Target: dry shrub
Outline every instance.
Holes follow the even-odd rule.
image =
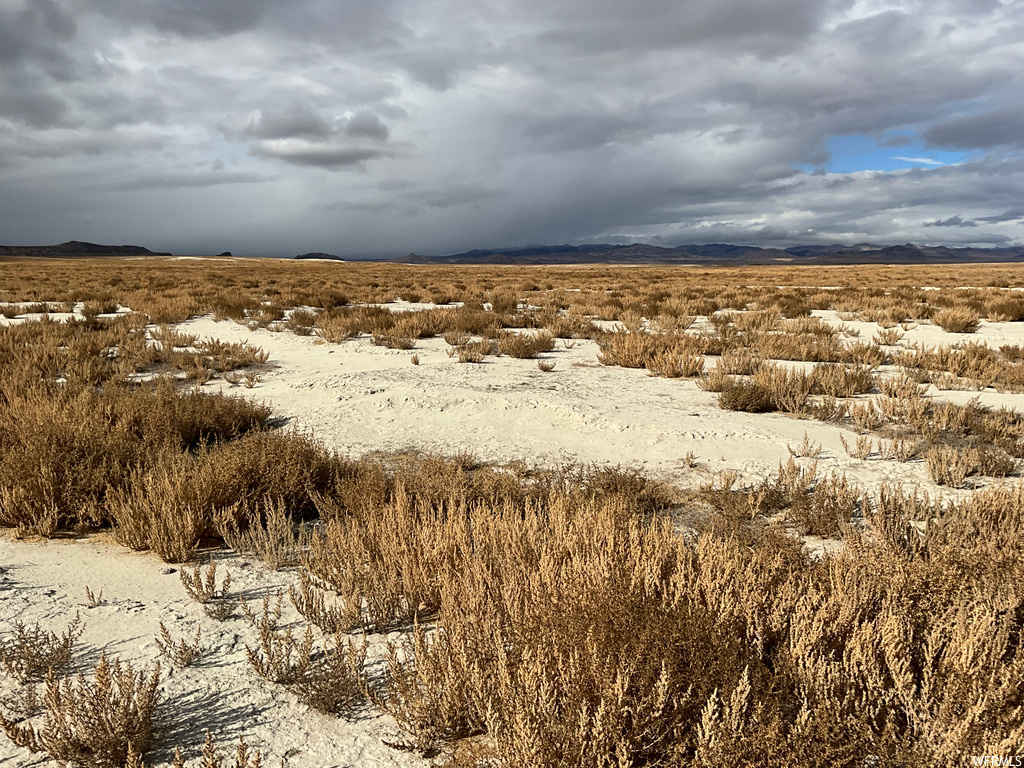
[[[851,422],[859,432],[873,431],[878,429],[885,423],[885,419],[878,406],[874,400],[866,400],[868,401],[853,404],[847,409],[847,414]]]
[[[765,357],[747,348],[740,347],[725,350],[719,359],[718,363],[725,373],[735,375],[753,375],[764,365]]]
[[[866,460],[872,452],[874,443],[872,439],[869,435],[861,435],[856,437],[856,439],[852,444],[846,440],[846,436],[840,435],[840,441],[847,454],[860,460]]]
[[[44,752],[60,764],[91,765],[119,768],[125,764],[130,749],[142,755],[149,746],[152,734],[152,719],[158,696],[157,688],[160,675],[159,663],[151,672],[144,670],[136,674],[129,662],[109,661],[104,653],[100,658],[90,682],[80,673],[77,680],[59,679],[51,672],[47,675],[45,701],[46,719],[41,729],[16,724],[0,715],[0,723],[11,740],[34,753]]]
[[[718,363],[710,370],[698,377],[697,384],[700,389],[711,392],[722,392],[731,385],[734,379],[726,373],[720,365]]]
[[[980,455],[977,449],[969,448],[956,448],[944,445],[929,449],[925,454],[926,465],[930,476],[935,483],[942,485],[946,485],[956,488],[961,487],[967,477],[977,472],[979,465]]]
[[[201,604],[208,615],[219,621],[223,621],[232,615],[236,604],[229,598],[229,590],[231,582],[231,574],[226,572],[222,581],[218,584],[216,563],[211,554],[205,575],[202,571],[201,565],[197,564],[190,572],[183,568],[180,573],[180,580],[186,591],[193,600]]]
[[[873,336],[873,342],[880,346],[893,346],[898,344],[905,334],[898,328],[886,328],[881,330]]]
[[[233,768],[262,768],[262,753],[258,749],[251,753],[247,744],[240,737],[235,749]],[[196,768],[222,768],[224,757],[215,747],[211,734],[207,730],[204,744],[201,751],[201,760]],[[144,761],[141,755],[129,745],[129,749],[124,768],[150,768]],[[176,747],[174,760],[164,768],[186,768],[186,764],[179,748]]]
[[[877,367],[886,363],[889,358],[885,351],[873,344],[860,342],[843,347],[837,361],[865,366]]]
[[[379,333],[373,335],[371,338],[372,343],[377,346],[383,346],[390,349],[408,350],[415,347],[415,340],[409,337],[388,333]]]
[[[166,562],[179,563],[188,561],[195,553],[199,540],[211,526],[212,520],[203,489],[197,486],[190,472],[192,462],[185,459],[166,464],[147,473],[137,471],[124,488],[111,490],[106,500],[106,510],[114,524],[115,535],[119,542],[136,550],[152,550]]]
[[[598,356],[598,360],[602,365],[619,366],[629,368],[644,368],[657,352],[661,350],[664,344],[660,337],[641,331],[632,332],[624,331],[619,331],[602,335],[598,340],[601,351]]]
[[[327,635],[334,635],[356,629],[361,623],[361,609],[357,598],[347,601],[341,600],[340,604],[329,602],[324,589],[315,582],[308,572],[303,569],[300,573],[299,587],[289,586],[289,597],[296,610],[308,621],[316,626]]]
[[[541,331],[534,334],[502,331],[498,338],[498,347],[501,354],[520,359],[528,359],[535,358],[540,352],[551,352],[554,348],[554,337],[546,331]]]
[[[63,633],[59,635],[49,630],[43,629],[38,622],[27,626],[21,619],[14,622],[12,631],[0,637],[0,664],[6,673],[21,683],[42,678],[48,670],[61,670],[70,662],[74,644],[84,629],[80,617],[76,616]]]
[[[985,313],[989,320],[993,322],[1017,322],[1024,319],[1024,302],[1018,296],[1000,296],[986,303],[985,308]]]
[[[651,375],[667,378],[696,378],[703,373],[706,358],[701,354],[688,353],[684,351],[662,351],[655,354],[646,364],[646,368]]]
[[[917,457],[922,452],[921,443],[915,439],[899,436],[895,436],[887,443],[881,440],[878,441],[878,447],[881,457],[886,460],[892,460],[900,462],[905,462]]]
[[[161,654],[176,666],[182,668],[190,666],[208,650],[201,645],[201,628],[197,627],[194,637],[190,640],[184,637],[176,641],[162,622],[159,622],[160,634],[156,638],[156,642]]]
[[[753,383],[768,392],[774,409],[790,413],[798,413],[804,410],[815,382],[813,374],[779,365],[764,365],[754,374]]]
[[[1019,462],[1004,451],[990,446],[983,445],[979,447],[978,468],[978,473],[984,476],[1001,478],[1016,474],[1019,470]]]
[[[773,307],[765,310],[756,310],[737,313],[732,316],[733,323],[737,330],[746,333],[767,333],[776,329],[781,320],[781,314],[777,308]]]
[[[794,498],[787,515],[801,534],[810,534],[828,538],[838,538],[855,513],[860,509],[864,495],[863,491],[848,481],[845,475],[838,475],[832,474],[819,480],[810,495],[802,494]]]
[[[271,682],[288,685],[298,683],[305,675],[311,663],[314,649],[314,639],[312,631],[308,626],[301,638],[296,637],[291,627],[279,630],[267,618],[265,614],[258,626],[259,634],[259,644],[256,648],[246,644],[246,657],[251,667],[262,677]]]
[[[875,387],[875,382],[871,368],[827,363],[815,365],[812,373],[813,381],[812,390],[813,394],[821,394],[836,397],[850,397],[870,392]]]
[[[297,335],[302,336],[309,336],[313,333],[317,317],[317,313],[306,309],[296,308],[289,315],[284,327]]]
[[[776,405],[771,391],[758,383],[740,379],[730,381],[721,391],[718,402],[721,408],[729,410],[757,413],[762,413],[776,410]]]
[[[980,318],[977,312],[967,306],[959,306],[942,310],[932,317],[933,322],[947,332],[954,333],[973,333],[978,330]]]
[[[346,715],[365,701],[364,686],[367,645],[365,640],[358,646],[353,639],[335,635],[330,639],[329,644],[323,651],[315,655],[301,677],[294,683],[293,690],[304,704],[322,713],[333,715]]]
[[[286,509],[283,500],[266,497],[259,505],[243,503],[241,516],[234,507],[222,514],[219,529],[226,543],[237,552],[254,555],[274,570],[298,564],[301,558],[302,542],[301,535],[296,533],[296,523]]]
[[[469,342],[456,348],[458,362],[463,363],[472,363],[476,364],[483,363],[486,356],[496,353],[495,346],[488,340],[474,342]]]
[[[849,407],[846,403],[838,400],[832,396],[824,396],[809,404],[808,410],[812,417],[818,420],[829,422],[840,422],[847,416]]]

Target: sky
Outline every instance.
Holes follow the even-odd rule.
[[[183,253],[281,256],[320,251],[345,256],[436,254],[541,243],[642,242],[657,245],[722,242],[767,246],[865,242],[996,246],[1024,244],[1024,0],[255,0],[0,0],[0,244],[53,244],[73,239]]]

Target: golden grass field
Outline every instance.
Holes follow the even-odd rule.
[[[207,743],[161,719],[181,681],[221,646],[203,641],[234,626],[239,686],[280,691],[297,722],[336,723],[340,740],[376,717],[396,731],[357,764],[484,766],[947,766],[981,755],[1015,755],[1024,743],[1024,485],[1024,420],[1016,403],[1024,389],[1024,277],[1015,266],[772,267],[768,268],[450,267],[216,259],[0,261],[0,525],[9,530],[8,555],[74,538],[115,543],[175,565],[195,614],[187,623],[151,619],[151,655],[81,659],[80,624],[11,599],[0,610],[0,715],[12,765],[28,765],[31,753],[69,764],[136,766],[195,754],[202,767],[218,765],[215,722]],[[348,455],[301,430],[274,428],[284,413],[252,397],[275,375],[273,345],[197,337],[188,324],[205,315],[242,325],[260,339],[295,336],[332,349],[381,349],[415,375],[446,351],[452,372],[495,360],[524,361],[543,383],[566,368],[551,352],[594,344],[593,372],[642,369],[758,430],[768,416],[800,424],[805,438],[771,474],[754,481],[737,471],[705,472],[688,485],[613,465],[544,466],[479,460],[467,443],[444,456],[416,450]],[[336,758],[311,748],[290,758],[281,738],[243,728],[234,764],[336,765]],[[879,482],[861,483],[825,462],[818,436],[825,428],[843,442],[845,466],[876,457]],[[277,595],[238,592],[244,558],[288,581]],[[90,589],[84,624],[105,608]],[[897,481],[916,472],[934,492]],[[392,312],[397,297],[417,311]]]

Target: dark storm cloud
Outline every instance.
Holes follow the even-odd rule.
[[[330,146],[313,144],[281,145],[266,143],[261,143],[254,146],[251,151],[253,155],[261,158],[279,160],[293,165],[331,169],[341,169],[361,166],[370,160],[389,156],[391,154],[385,150],[374,148],[356,148],[340,146]]]
[[[360,112],[346,121],[344,131],[347,136],[361,138],[367,138],[379,141],[386,141],[390,135],[390,131],[377,115],[371,112]]]
[[[940,123],[928,129],[923,135],[930,145],[959,149],[981,149],[1003,146],[1012,146],[1024,149],[1024,109],[1019,107],[981,114],[971,115]]]
[[[308,106],[294,102],[284,110],[264,110],[255,115],[241,133],[246,137],[260,139],[250,147],[250,154],[263,159],[276,160],[297,166],[339,170],[351,168],[364,168],[368,160],[394,156],[397,150],[383,146],[390,136],[389,129],[374,112],[362,111],[352,116],[329,120]],[[227,127],[221,125],[221,130],[230,138],[242,138]]]
[[[327,139],[333,131],[326,120],[310,108],[304,105],[294,103],[285,109],[280,111],[268,110],[255,115],[245,129],[247,135],[260,139],[281,139],[297,137],[319,139]]]
[[[989,223],[1013,222],[1017,221],[1024,220],[1024,208],[1011,211],[1007,211],[1001,214],[989,216],[978,217],[977,220]]]
[[[1020,188],[1024,188],[1024,59],[1024,7],[996,0],[779,0],[637,0],[430,0],[293,0],[0,0],[0,236],[28,241],[101,238],[127,242],[121,231],[162,238],[161,250],[211,241],[234,252],[433,252],[541,241],[751,242],[924,241],[995,243],[1021,240]],[[831,172],[850,163],[830,137],[860,133],[888,148],[920,146],[961,153],[944,167],[887,172]],[[187,236],[168,222],[168,210],[191,222]]]

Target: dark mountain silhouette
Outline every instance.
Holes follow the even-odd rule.
[[[522,247],[493,249],[477,249],[461,253],[429,257],[409,255],[392,261],[403,263],[436,264],[521,265],[591,263],[624,264],[756,265],[761,264],[898,264],[1014,262],[1024,260],[1024,246],[988,248],[904,245],[882,245],[870,243],[796,246],[784,249],[718,243],[682,245],[670,248],[635,243],[628,245],[597,244],[569,245],[530,245]]]
[[[153,252],[141,246],[129,245],[103,245],[78,241],[70,241],[59,245],[41,246],[0,246],[0,257],[20,257],[67,258],[91,256],[168,256],[172,254]]]

